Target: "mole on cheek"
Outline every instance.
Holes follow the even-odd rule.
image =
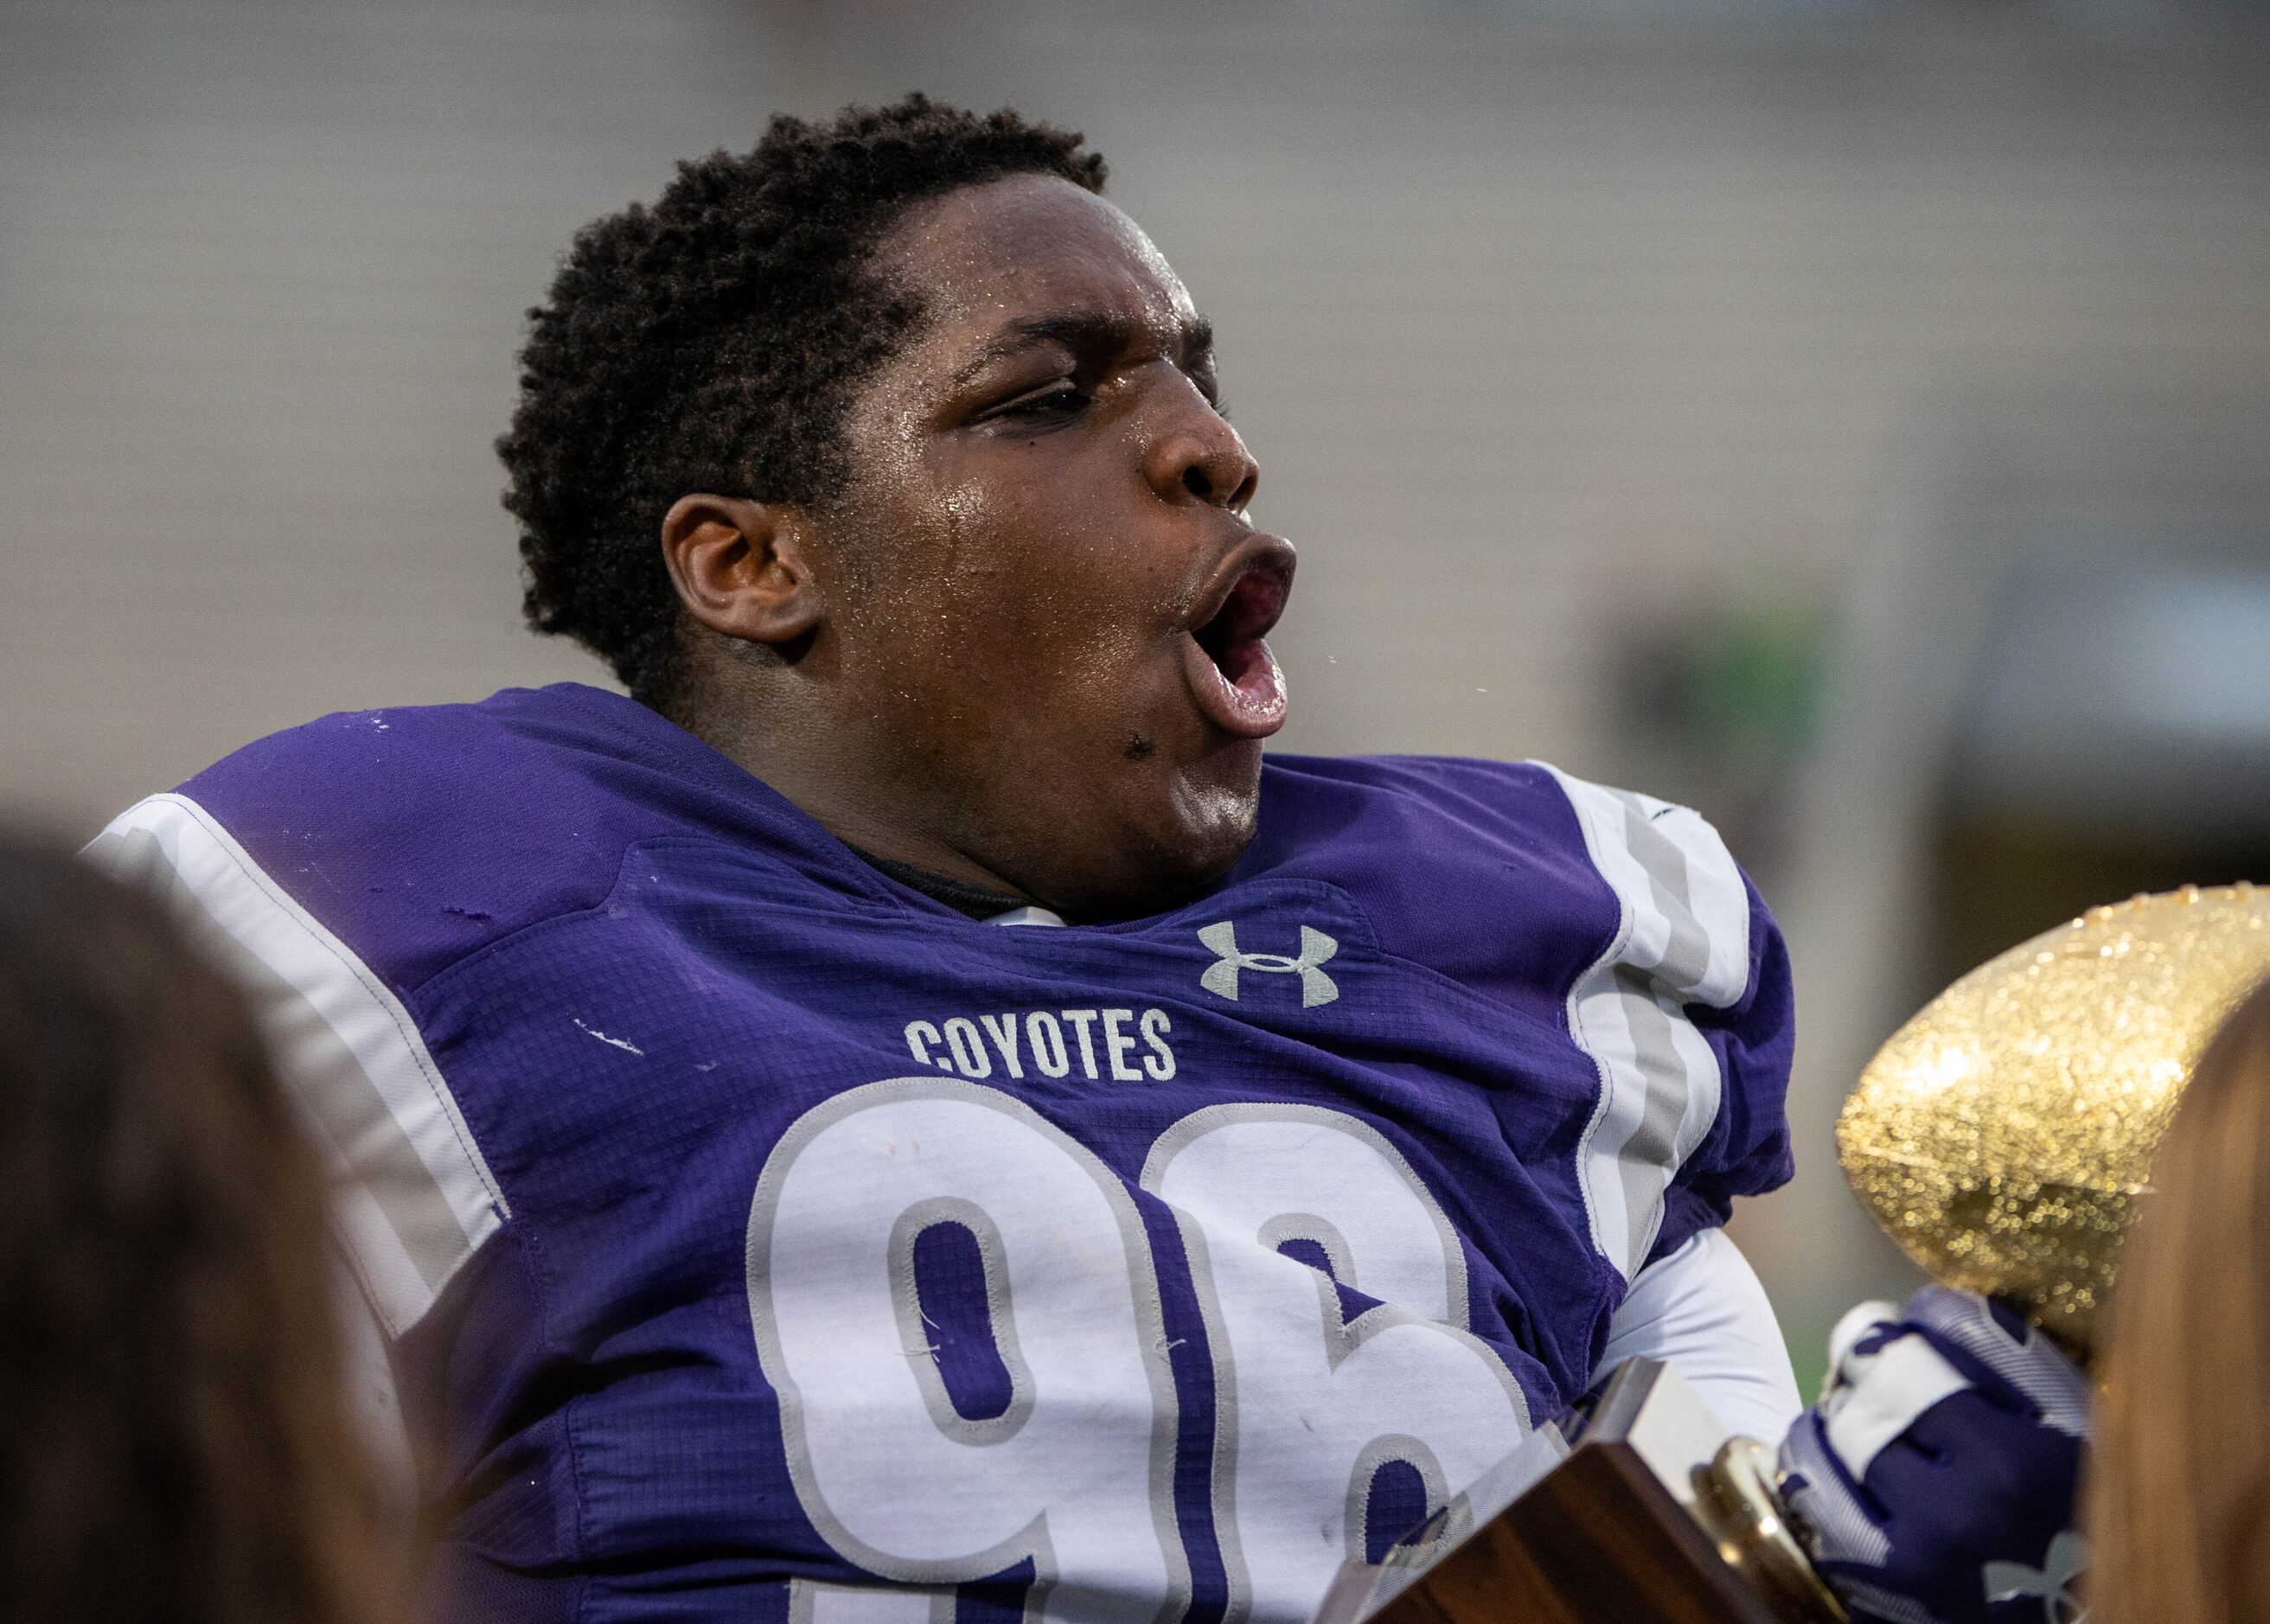
[[[1154,752],[1155,747],[1151,738],[1146,735],[1138,732],[1133,735],[1124,752],[1125,757],[1131,760],[1140,760],[1148,758]]]

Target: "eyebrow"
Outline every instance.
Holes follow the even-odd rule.
[[[1008,323],[955,373],[955,383],[965,382],[990,364],[1042,344],[1057,344],[1078,354],[1119,353],[1137,347],[1146,336],[1145,325],[1117,314],[1090,312],[1025,318]],[[1185,367],[1213,351],[1215,333],[1212,323],[1201,315],[1179,323],[1176,336],[1177,364]]]

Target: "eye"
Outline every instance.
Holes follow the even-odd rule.
[[[1005,403],[992,414],[998,417],[1029,418],[1058,418],[1074,415],[1090,404],[1090,395],[1068,381],[1059,381],[1042,389]]]
[[[1210,363],[1202,367],[1189,370],[1186,374],[1215,414],[1227,420],[1229,414],[1220,389],[1218,375]]]

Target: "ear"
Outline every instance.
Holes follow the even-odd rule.
[[[778,646],[804,637],[818,627],[824,614],[821,596],[804,551],[798,524],[791,511],[779,505],[708,494],[691,494],[676,501],[663,520],[661,539],[664,560],[680,600],[695,621],[724,635],[755,643]]]

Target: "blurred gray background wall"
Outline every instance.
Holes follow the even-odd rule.
[[[474,698],[503,684],[605,678],[589,660],[518,629],[516,563],[489,444],[509,413],[520,320],[579,223],[660,188],[676,158],[750,144],[774,108],[812,114],[918,87],[984,108],[1005,103],[1085,130],[1113,161],[1113,195],[1152,231],[1219,325],[1230,410],[1265,466],[1260,511],[1303,546],[1301,590],[1279,644],[1296,693],[1288,748],[1530,755],[1694,801],[1725,825],[1787,923],[1800,978],[1799,1182],[1740,1220],[1803,1353],[1844,1301],[1902,1277],[1836,1181],[1828,1151],[1834,1107],[1874,1042],[1949,974],[2129,878],[2237,879],[2270,849],[2249,792],[2270,750],[2270,35],[2258,12],[2211,5],[1287,1],[1244,5],[835,4],[7,0],[0,27],[0,807],[76,836],[248,738],[332,708]]]

